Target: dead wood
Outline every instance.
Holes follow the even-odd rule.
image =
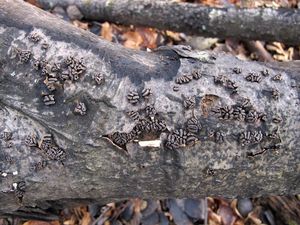
[[[259,196],[267,194],[295,194],[300,192],[299,180],[300,138],[299,125],[299,62],[280,64],[268,64],[241,61],[231,55],[192,51],[186,47],[161,48],[151,53],[126,49],[119,45],[109,43],[92,34],[74,27],[39,9],[17,0],[0,0],[0,107],[1,160],[0,201],[0,213],[32,211],[38,213],[42,210],[80,203],[98,202],[105,203],[134,197],[151,198],[222,196],[228,197],[247,196]]]
[[[208,37],[231,38],[235,38],[241,40],[253,40],[276,41],[297,45],[299,44],[300,28],[300,11],[296,9],[278,8],[280,9],[264,8],[259,8],[251,9],[230,7],[222,8],[216,8],[204,6],[198,4],[184,3],[178,3],[174,1],[164,0],[142,0],[120,0],[116,1],[108,0],[92,0],[88,1],[82,0],[36,0],[40,5],[46,9],[50,9],[56,6],[61,6],[66,7],[70,5],[76,5],[84,17],[91,20],[107,21],[119,24],[152,27],[176,31],[194,35],[199,35]]]

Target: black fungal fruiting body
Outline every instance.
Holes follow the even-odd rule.
[[[51,72],[59,72],[61,68],[61,67],[60,63],[53,63],[53,65],[51,67]]]
[[[241,133],[239,139],[240,142],[242,146],[246,146],[254,144],[259,143],[262,141],[263,137],[263,135],[261,131],[256,131],[257,130],[253,131],[246,131]]]
[[[31,41],[36,43],[40,41],[41,39],[40,35],[37,34],[37,33],[33,33],[28,36],[29,41],[30,39]]]
[[[212,109],[213,114],[220,119],[225,120],[232,120],[232,119],[243,122],[244,121],[248,123],[255,123],[260,120],[261,121],[266,121],[267,117],[264,113],[258,112],[253,108],[250,102],[246,99],[245,98],[242,102],[232,106],[226,106]]]
[[[246,115],[246,121],[250,123],[255,123],[258,119],[259,117],[257,112],[253,109],[251,109]]]
[[[277,126],[276,128],[267,134],[268,138],[276,140],[277,139],[278,140],[282,139],[280,137],[279,129]]]
[[[261,71],[261,74],[264,76],[269,76],[270,74],[268,69],[265,69]]]
[[[174,150],[187,145],[193,145],[198,139],[194,134],[190,133],[183,129],[179,129],[174,131],[168,135],[167,140],[165,144],[166,148],[171,149],[169,150]]]
[[[208,129],[207,134],[208,138],[212,140],[217,143],[223,143],[225,140],[225,133],[222,131],[216,131],[212,129]]]
[[[19,49],[17,50],[18,52],[19,61],[22,63],[25,63],[29,61],[30,58],[32,53],[30,52],[32,51],[25,50],[21,50]]]
[[[52,160],[56,160],[61,161],[65,160],[66,156],[66,155],[65,151],[58,146],[55,143],[51,134],[46,134],[48,135],[44,135],[38,146],[41,151],[44,152],[47,157]]]
[[[214,169],[209,168],[206,170],[206,174],[210,176],[214,176],[216,173]]]
[[[36,60],[35,59],[33,63],[33,67],[35,70],[39,70],[41,67],[41,60],[37,59]]]
[[[250,82],[255,82],[260,83],[262,80],[262,78],[260,74],[257,74],[252,72],[250,73],[246,76],[246,80]]]
[[[47,94],[43,96],[43,100],[44,104],[48,106],[51,105],[55,104],[55,99],[53,94]]]
[[[68,69],[68,76],[71,81],[75,81],[79,80],[80,76],[86,71],[86,67],[83,62],[83,59],[77,59],[73,56],[70,56],[65,59],[65,64],[67,65]]]
[[[121,132],[114,132],[110,137],[111,140],[117,145],[121,147],[125,146],[127,142],[129,142],[130,139],[129,138],[127,133]]]
[[[230,106],[224,106],[226,107],[221,107],[220,110],[221,115],[222,116],[218,117],[224,120],[229,120],[233,118],[233,111],[234,111],[232,107]]]
[[[198,120],[197,119],[193,117],[193,118],[188,119],[187,124],[187,131],[191,133],[195,133],[196,134],[201,130],[202,126]]]
[[[191,109],[195,108],[196,100],[194,96],[193,96],[186,98],[184,101],[184,107],[187,109]]]
[[[74,109],[74,113],[76,113],[82,115],[86,115],[87,111],[87,109],[84,103],[83,102],[79,102],[75,107]]]
[[[237,120],[238,121],[244,121],[246,117],[246,112],[243,108],[238,106],[239,107],[235,107],[233,111],[233,118]]]
[[[226,76],[222,75],[217,75],[219,76],[214,76],[214,82],[216,85],[220,85],[232,91],[232,93],[236,93],[238,88],[238,87],[235,82],[227,78]]]
[[[153,104],[149,104],[151,105],[147,105],[145,109],[145,112],[147,116],[152,117],[156,115],[156,113],[157,113],[155,108]]]
[[[34,163],[30,166],[30,170],[35,172],[39,171],[43,169],[47,166],[47,162],[46,160],[42,160],[42,161],[35,163]]]
[[[173,85],[173,90],[174,92],[178,92],[179,90],[179,86],[175,85],[174,87]]]
[[[280,94],[278,90],[276,89],[272,89],[271,92],[272,97],[274,100],[278,100],[280,96]]]
[[[46,86],[50,92],[54,91],[59,84],[59,82],[57,78],[55,77],[49,77],[49,78],[47,77],[44,81],[44,82],[46,85]]]
[[[196,80],[200,79],[202,76],[202,75],[199,70],[194,70],[192,73],[192,77]]]
[[[35,135],[28,135],[27,137],[26,135],[25,141],[25,145],[29,146],[30,147],[37,147],[38,145],[37,139]]]
[[[193,75],[183,75],[175,79],[175,83],[180,84],[184,84],[188,83],[193,79]]]
[[[2,133],[1,136],[2,139],[7,142],[8,140],[9,142],[12,138],[12,134],[13,136],[12,132],[11,132],[6,131]]]
[[[230,89],[233,89],[235,93],[236,91],[236,90],[238,87],[235,82],[228,79],[226,82],[226,87]]]
[[[94,78],[95,81],[97,85],[101,85],[105,83],[105,76],[104,78],[103,74],[99,73],[95,75]]]
[[[225,140],[225,136],[224,132],[220,131],[216,131],[214,134],[216,144],[217,143],[223,143]]]
[[[150,121],[150,131],[157,132],[161,132],[166,130],[166,125],[164,121],[158,119],[154,119]]]
[[[140,118],[140,116],[138,112],[136,111],[131,111],[127,112],[128,116],[132,118],[133,120],[138,121]]]
[[[250,101],[251,100],[247,98],[243,98],[240,105],[242,108],[248,108],[252,107],[252,105]]]
[[[214,80],[215,84],[220,85],[224,85],[226,83],[227,79],[227,77],[223,75],[217,75],[219,76],[214,76]]]
[[[139,100],[139,95],[137,91],[130,91],[128,95],[127,94],[127,98],[129,102],[129,103],[134,104],[136,104]]]
[[[140,119],[138,123],[135,126],[132,131],[138,135],[147,132],[145,133],[154,132],[161,132],[166,130],[166,125],[164,121],[155,118],[150,120],[146,119]]]
[[[234,109],[230,106],[227,106],[223,107],[212,109],[212,112],[220,119],[225,120],[229,120],[234,118],[234,113],[233,115]]]
[[[281,74],[279,74],[275,75],[272,79],[274,81],[282,81],[282,79],[283,79]]]
[[[152,92],[150,88],[146,88],[142,90],[142,97],[147,99],[148,97],[149,99],[150,95],[152,95]]]
[[[26,183],[23,181],[19,181],[21,182],[18,182],[16,187],[14,191],[15,195],[19,200],[21,202],[25,193],[26,187]]]
[[[242,73],[242,69],[238,67],[234,67],[233,70],[233,72],[237,74],[241,74]]]

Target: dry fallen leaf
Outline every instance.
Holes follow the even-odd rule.
[[[220,216],[212,211],[211,209],[208,209],[208,224],[211,225],[222,225],[222,220],[221,216]]]
[[[124,37],[125,41],[123,45],[128,48],[135,49],[140,49],[140,45],[141,45],[143,41],[142,36],[137,32],[133,31],[129,31],[123,34],[123,39]]]
[[[107,22],[106,22],[102,24],[101,35],[101,37],[109,41],[112,41],[113,33],[113,29],[111,25]]]
[[[182,40],[180,36],[180,33],[170,31],[166,31],[166,35],[175,41],[179,42],[180,41]]]
[[[134,30],[125,32],[122,36],[125,41],[124,41],[123,45],[128,48],[137,49],[144,48],[148,48],[152,49],[157,47],[156,41],[158,35],[154,29],[148,28],[137,28]]]
[[[274,42],[272,43],[267,45],[266,48],[268,50],[272,52],[274,52],[273,57],[275,59],[279,61],[288,61],[293,60],[294,53],[294,49],[295,48],[291,47],[286,50],[284,44],[278,42]]]
[[[38,2],[37,0],[27,0],[25,1],[31,4],[36,6],[37,7],[41,8],[41,7]]]
[[[85,30],[88,30],[88,25],[90,24],[82,22],[78,20],[74,20],[73,22],[72,20],[73,25],[75,25],[75,26]]]
[[[34,220],[30,220],[26,222],[22,225],[60,225],[59,221],[53,221],[49,222],[43,221]]]
[[[218,211],[218,215],[221,216],[222,224],[227,225],[233,225],[237,218],[237,217],[230,206],[223,204],[222,203],[219,207]]]

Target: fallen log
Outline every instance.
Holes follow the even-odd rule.
[[[222,8],[218,8],[203,6],[199,4],[185,3],[179,3],[174,1],[162,0],[142,0],[120,0],[116,1],[108,0],[91,0],[87,1],[83,0],[37,0],[38,5],[46,9],[51,9],[58,5],[66,8],[69,6],[75,6],[80,10],[77,14],[81,15],[86,19],[102,21],[107,21],[119,24],[140,26],[153,27],[165,30],[170,30],[208,37],[233,38],[240,40],[252,40],[279,41],[287,44],[298,45],[300,33],[300,11],[296,9],[278,8],[280,9],[264,8],[257,8],[251,9],[230,7]]]
[[[126,49],[119,45],[109,43],[92,34],[72,26],[50,14],[21,1],[13,0],[0,0],[0,104],[1,108],[0,127],[1,140],[0,189],[1,214],[9,215],[18,209],[18,215],[30,211],[38,214],[40,210],[93,202],[105,203],[134,197],[153,198],[220,196],[229,197],[259,196],[269,194],[295,194],[300,192],[299,179],[300,140],[299,123],[299,62],[268,64],[241,61],[231,55],[192,51],[187,46],[162,47],[151,53]]]

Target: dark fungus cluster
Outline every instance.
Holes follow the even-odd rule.
[[[71,55],[58,62],[50,61],[43,57],[39,58],[35,58],[32,52],[29,50],[17,48],[12,49],[15,51],[18,58],[21,63],[27,63],[31,61],[32,66],[34,70],[39,71],[42,77],[44,86],[42,89],[41,94],[42,102],[47,106],[56,105],[56,90],[62,89],[65,81],[69,80],[75,82],[79,80],[83,75],[86,71],[86,66],[84,62],[83,58],[79,58]],[[48,49],[49,46],[46,41],[42,41],[42,37],[37,33],[31,33],[26,37],[31,41],[36,44],[40,44],[42,49]],[[75,106],[74,113],[81,115],[85,115],[87,108],[84,103],[80,102]],[[97,73],[93,78],[97,85],[102,85],[105,81],[105,76],[101,73]]]
[[[38,141],[36,136],[34,135],[28,135],[25,139],[25,144],[30,147],[35,147],[39,149],[47,158],[51,160],[64,161],[66,158],[66,152],[56,144],[51,134],[47,134],[43,136],[39,142]]]
[[[225,142],[225,136],[226,136],[224,132],[220,130],[208,129],[207,134],[207,135],[209,139],[210,140],[215,142],[216,143],[221,143]]]
[[[195,70],[190,74],[185,74],[180,76],[175,79],[175,83],[180,85],[182,84],[186,84],[190,82],[194,79],[197,80],[201,78],[202,76],[201,72],[199,70]]]
[[[179,129],[172,131],[168,136],[165,144],[166,148],[172,150],[178,149],[178,148],[187,146],[194,145],[198,139],[195,134],[194,134],[183,129]]]
[[[240,144],[243,146],[246,146],[259,143],[262,141],[264,136],[262,132],[260,131],[255,130],[253,131],[246,131],[241,133],[239,137]]]
[[[249,99],[246,99],[242,101],[242,102],[232,106],[226,106],[215,108],[211,110],[214,115],[218,118],[222,120],[234,120],[242,122],[255,123],[258,121],[266,121],[267,118],[265,113],[260,112],[256,111],[252,106],[248,100]]]
[[[22,200],[26,190],[26,185],[25,181],[22,181],[18,182],[15,188],[14,192],[16,197],[19,201],[20,202],[22,202]]]
[[[7,148],[9,148],[13,146],[12,137],[13,137],[13,133],[9,131],[4,131],[0,136],[0,140],[1,138],[4,142],[4,146]]]
[[[156,118],[150,119],[152,118],[143,118],[138,120],[138,121],[130,132],[126,133],[127,132],[115,132],[112,134],[107,136],[116,144],[116,145],[123,148],[124,149],[126,149],[125,146],[128,142],[132,141],[135,139],[148,134],[152,133],[158,135],[162,132],[163,132],[167,129],[166,124],[164,121]]]
[[[229,91],[234,94],[234,93],[238,93],[237,92],[238,87],[235,81],[230,80],[227,76],[223,75],[219,75],[214,77],[214,82],[216,85],[220,85],[227,89]]]
[[[119,132],[117,131],[107,136],[113,143],[122,148],[126,151],[126,144],[136,139],[144,137],[150,135],[159,136],[163,132],[167,130],[167,127],[165,121],[159,118],[159,116],[153,104],[148,103],[145,107],[137,111],[132,110],[127,112],[128,116],[135,121],[135,124],[131,131],[127,132]],[[144,88],[141,92],[135,91],[130,91],[127,96],[127,100],[132,104],[136,104],[142,100],[143,98],[146,103],[152,94],[151,88]]]
[[[87,111],[87,109],[85,103],[82,102],[78,102],[74,109],[74,113],[81,115],[86,115]]]
[[[188,119],[183,128],[180,128],[173,131],[169,133],[167,139],[165,143],[166,148],[172,150],[178,149],[178,148],[187,146],[191,146],[193,145],[199,140],[198,135],[200,131],[202,128],[202,126],[200,122],[196,117],[191,117],[193,118]]]
[[[134,104],[138,103],[142,99],[146,100],[149,99],[149,98],[152,94],[152,92],[150,88],[145,88],[140,92],[142,93],[138,93],[138,91],[130,91],[127,96],[127,99],[129,103]]]

